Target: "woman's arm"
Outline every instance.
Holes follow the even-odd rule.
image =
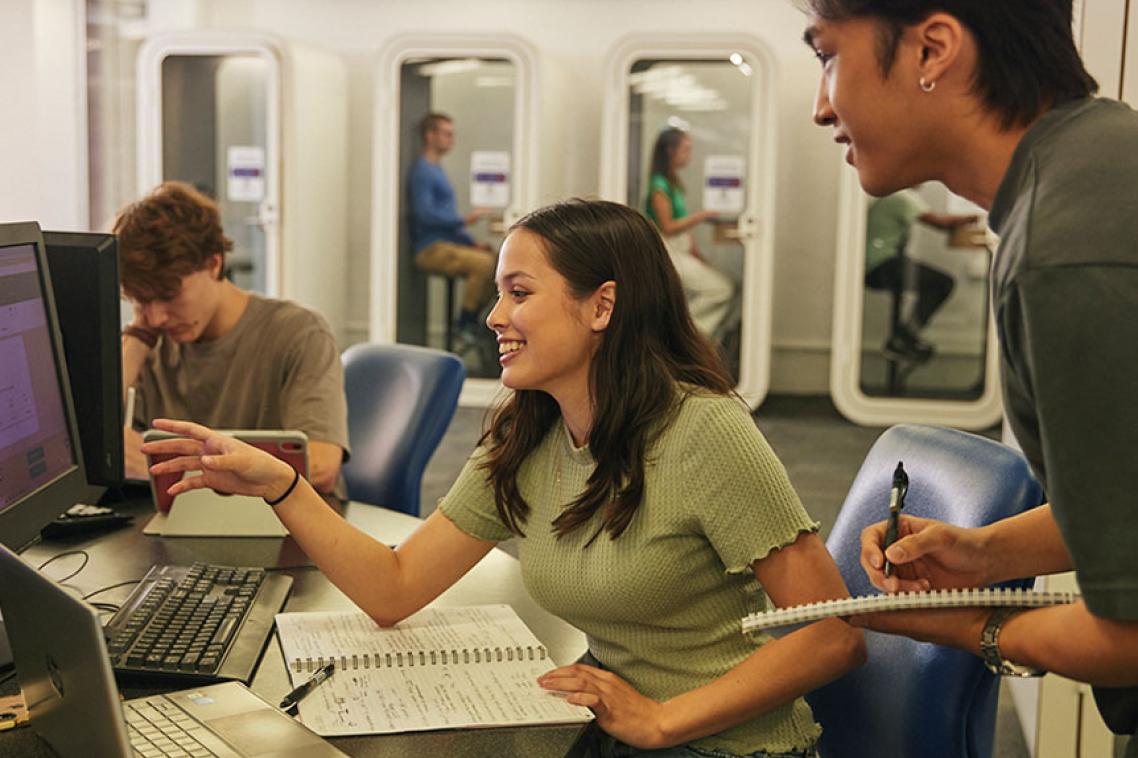
[[[715,681],[665,702],[661,725],[671,744],[678,744],[718,732],[778,707],[841,676],[864,663],[866,652],[863,634],[840,619],[832,618],[810,625],[763,645],[746,659]],[[832,558],[817,533],[803,534],[792,544],[775,551],[753,565],[754,574],[776,607],[785,607],[828,599],[849,597],[849,593]]]
[[[602,729],[627,744],[646,749],[682,744],[730,728],[787,703],[861,665],[867,655],[862,632],[833,617],[808,626],[766,644],[716,680],[661,703],[642,696],[613,673],[580,664],[555,669],[539,679],[543,687],[572,693],[567,701],[592,708]],[[776,606],[787,606],[827,599],[848,597],[848,591],[831,557],[817,534],[808,533],[751,566],[756,576]]]
[[[300,482],[292,495],[276,507],[277,514],[302,549],[331,582],[381,626],[391,626],[424,607],[463,576],[493,548],[495,543],[476,539],[464,533],[440,512],[436,511],[403,542],[392,549],[348,523],[329,507],[306,482]]]
[[[494,547],[495,542],[479,540],[464,533],[438,511],[394,550],[354,527],[333,511],[303,478],[287,497],[273,508],[303,550],[330,581],[379,624],[388,627],[420,609],[457,581]],[[194,423],[157,420],[154,426],[186,437],[146,444],[143,451],[153,454],[176,453],[179,457],[154,465],[152,473],[201,471],[201,476],[185,477],[170,488],[172,494],[208,487],[218,491],[275,499],[287,490],[294,477],[294,469],[269,454]]]
[[[714,218],[716,214],[711,211],[700,211],[678,219],[673,218],[670,200],[662,190],[656,190],[651,195],[650,200],[652,208],[657,220],[657,225],[664,236],[670,236],[687,231],[704,221]]]

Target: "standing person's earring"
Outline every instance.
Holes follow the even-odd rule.
[[[919,80],[919,86],[922,91],[926,93],[931,93],[936,87],[936,81],[927,81],[923,76]]]

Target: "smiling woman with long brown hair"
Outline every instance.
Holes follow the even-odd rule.
[[[275,509],[314,563],[380,624],[393,624],[424,606],[464,574],[500,541],[516,537],[526,588],[542,606],[586,632],[590,652],[583,661],[545,673],[539,683],[596,712],[600,754],[714,755],[812,756],[819,729],[801,695],[858,665],[865,653],[861,634],[839,619],[820,621],[777,640],[740,634],[739,619],[750,611],[847,595],[844,583],[782,468],[737,396],[714,347],[693,326],[675,270],[657,232],[643,216],[616,203],[571,201],[536,211],[517,223],[502,246],[497,271],[498,301],[487,320],[498,339],[503,384],[513,390],[438,510],[395,551],[354,530],[325,507],[303,481]],[[203,477],[181,480],[175,491],[201,486],[277,499],[294,478],[286,465],[226,437],[192,425],[161,421],[159,426],[194,438],[156,443],[148,449],[184,454],[154,471],[202,469]]]

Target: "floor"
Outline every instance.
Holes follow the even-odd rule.
[[[793,483],[810,513],[822,522],[822,536],[826,536],[865,455],[883,429],[857,426],[840,416],[827,397],[772,396],[754,413],[757,424],[783,462]],[[485,410],[460,408],[424,474],[422,494],[422,513],[427,515],[446,492],[476,444],[486,416]],[[1008,692],[1001,693],[994,758],[1028,758],[1028,752]],[[988,434],[994,437],[999,430],[993,429]]]

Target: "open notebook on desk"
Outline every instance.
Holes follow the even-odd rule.
[[[440,729],[583,723],[593,718],[589,709],[568,704],[563,698],[538,686],[536,678],[553,667],[545,648],[508,605],[426,608],[395,626],[383,629],[362,612],[286,613],[277,615],[277,629],[293,686],[299,685],[326,663],[335,662],[335,673],[300,702],[298,712],[303,723],[318,734],[329,736],[390,733]]]

